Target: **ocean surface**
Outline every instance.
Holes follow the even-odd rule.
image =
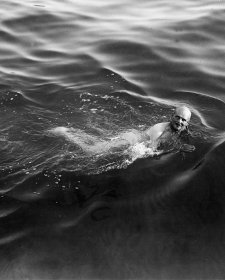
[[[173,1],[169,0],[107,0],[45,0],[1,0],[0,7],[0,219],[0,280],[100,279],[225,279],[225,273],[225,114],[225,5],[224,1],[192,0]],[[190,126],[190,143],[195,146],[195,151],[186,154],[177,149],[169,153],[154,150],[141,138],[146,129],[159,122],[169,121],[175,108],[180,105],[187,105],[192,111]]]

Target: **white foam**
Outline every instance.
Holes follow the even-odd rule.
[[[142,142],[131,146],[129,150],[130,155],[132,163],[133,162],[139,158],[145,158],[150,156],[154,156],[160,154],[161,152],[162,151],[158,151],[151,143]]]
[[[157,151],[150,142],[143,142],[142,136],[142,132],[134,129],[123,132],[118,134],[113,137],[109,138],[108,140],[104,140],[99,137],[91,135],[85,132],[80,129],[71,128],[67,127],[56,127],[48,131],[58,136],[63,137],[68,141],[82,149],[86,154],[88,158],[90,156],[97,161],[99,157],[104,158],[108,157],[110,154],[118,156],[118,164],[115,160],[115,157],[112,158],[112,162],[107,160],[109,166],[104,165],[104,170],[118,166],[115,168],[122,168],[126,167],[132,163],[139,158],[145,158],[150,156],[154,156],[160,154],[160,151]],[[122,156],[124,159],[122,165],[119,163],[119,159]]]

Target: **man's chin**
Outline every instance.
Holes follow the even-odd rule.
[[[177,132],[180,132],[182,129],[183,128],[179,125],[175,125],[177,124],[173,125],[173,129]]]

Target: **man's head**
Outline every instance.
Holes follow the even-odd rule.
[[[170,124],[171,122],[171,126],[175,131],[180,132],[186,130],[188,126],[188,122],[190,121],[191,115],[191,111],[185,106],[180,106],[182,107],[177,107],[174,114],[173,115]]]

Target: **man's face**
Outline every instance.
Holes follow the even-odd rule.
[[[189,110],[186,110],[182,108],[177,108],[173,116],[172,117],[171,121],[171,125],[175,131],[180,132],[186,130],[188,126],[188,122],[190,119],[190,114],[191,114]]]

